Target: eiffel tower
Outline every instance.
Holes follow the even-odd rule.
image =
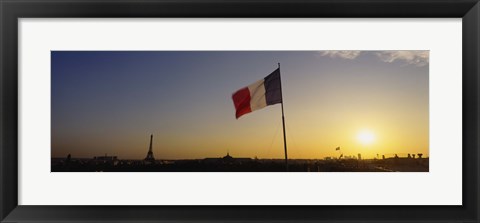
[[[150,143],[149,150],[145,159],[143,160],[148,161],[155,161],[155,157],[154,159],[152,148],[153,134],[152,134],[150,139]]]

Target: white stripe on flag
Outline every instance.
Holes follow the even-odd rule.
[[[262,108],[267,106],[265,94],[266,90],[265,89],[264,83],[264,79],[262,79],[258,81],[248,86],[248,87],[250,94],[251,99],[250,102],[251,111],[254,111]]]

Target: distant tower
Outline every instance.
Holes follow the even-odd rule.
[[[150,140],[150,143],[149,150],[145,159],[143,160],[148,161],[154,161],[155,159],[153,155],[152,147],[153,135],[152,133]]]

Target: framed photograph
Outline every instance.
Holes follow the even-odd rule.
[[[4,1],[0,2],[1,18],[1,153],[0,218],[2,222],[136,222],[227,221],[410,222],[479,222],[479,154],[478,149],[479,21],[480,7],[477,0],[451,2],[419,0],[406,2],[385,0],[371,2],[353,1],[182,1],[98,1],[82,0],[46,1]]]

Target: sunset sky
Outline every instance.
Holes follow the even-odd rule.
[[[277,68],[277,63],[281,63],[281,71],[289,157],[315,159],[330,156],[362,154],[362,158],[373,158],[376,154],[390,156],[394,154],[423,153],[427,158],[429,149],[429,51],[177,51],[51,51],[52,75],[52,157],[82,157],[89,158],[105,154],[117,156],[121,159],[143,159],[147,155],[150,134],[154,134],[153,143],[153,152],[156,159],[186,159],[224,156],[228,152],[234,157],[284,158],[280,103],[253,112],[236,119],[234,106],[231,97],[235,91],[265,77]],[[334,151],[339,146],[341,151]]]

